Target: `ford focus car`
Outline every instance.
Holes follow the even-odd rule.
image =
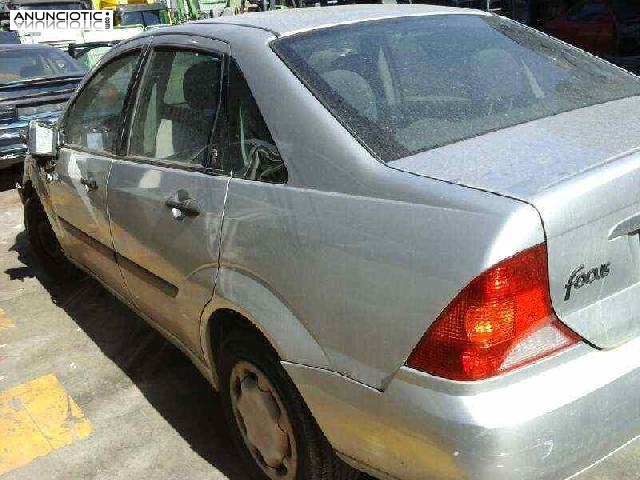
[[[580,472],[640,434],[640,234],[640,79],[566,44],[489,13],[434,6],[353,6],[242,15],[175,26],[125,41],[106,54],[79,87],[56,127],[31,122],[24,190],[25,223],[33,250],[48,271],[64,279],[88,272],[184,351],[220,393],[224,412],[250,478],[278,480],[352,479],[362,470],[381,479],[405,480],[446,479],[562,479]]]

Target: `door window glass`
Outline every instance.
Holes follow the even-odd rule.
[[[228,123],[229,148],[225,155],[223,169],[228,172],[233,172],[234,177],[273,183],[287,183],[287,170],[247,83],[236,62],[231,62],[229,77],[229,110],[227,115]]]
[[[140,54],[136,52],[116,59],[105,66],[88,82],[71,107],[66,117],[66,122],[64,126],[65,142],[97,151],[115,152],[115,140],[122,120],[124,104],[126,98],[133,73]]]
[[[160,50],[153,53],[149,66],[143,80],[129,143],[129,155],[204,165],[208,156],[209,143],[217,111],[220,86],[221,58],[208,54],[185,51],[170,51]]]

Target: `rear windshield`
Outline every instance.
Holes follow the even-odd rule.
[[[0,64],[0,86],[18,81],[25,81],[42,78],[53,78],[65,76],[82,76],[85,72],[84,68],[68,55],[60,50],[51,48],[19,48],[4,50],[0,53],[2,60]]]
[[[472,15],[438,15],[367,22],[313,31],[282,38],[273,43],[274,50],[328,109],[375,155],[383,161],[389,161],[440,146],[558,113],[640,94],[640,79],[593,57],[514,22],[496,17]]]

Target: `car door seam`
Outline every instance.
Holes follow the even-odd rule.
[[[109,200],[109,181],[111,178],[111,174],[116,160],[112,160],[110,166],[106,181],[105,190],[105,196],[106,210],[109,227],[109,231],[114,258],[118,270],[123,283],[124,290],[129,298],[129,300],[135,307],[139,309],[129,288],[128,283],[124,274],[122,266],[120,264],[118,251],[115,244],[115,237],[113,231]]]
[[[222,257],[223,240],[224,222],[226,214],[226,210],[229,190],[230,186],[230,182],[233,177],[233,173],[232,171],[227,180],[223,200],[220,223],[218,238],[218,246],[216,272],[213,288],[212,299],[215,294],[216,288],[220,272],[220,268]]]

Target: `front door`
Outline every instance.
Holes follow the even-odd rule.
[[[107,211],[107,182],[112,164],[124,109],[134,74],[140,58],[140,50],[134,50],[107,63],[90,79],[75,99],[62,122],[63,142],[55,167],[55,171],[46,173],[52,204],[61,228],[60,241],[67,255],[90,270],[120,295],[126,292],[115,258]]]
[[[181,47],[179,37],[167,36],[154,45],[143,75],[124,160],[114,161],[109,182],[108,200],[112,232],[121,270],[133,301],[141,312],[172,334],[197,355],[202,355],[199,329],[201,312],[212,296],[218,268],[219,237],[228,178],[211,174],[207,166],[217,150],[213,137],[223,76],[224,44],[189,36],[189,48]],[[194,44],[199,45],[199,50],[192,49]]]

